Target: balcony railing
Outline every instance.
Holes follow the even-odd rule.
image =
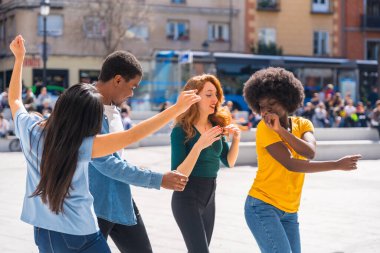
[[[280,9],[280,5],[279,0],[258,0],[257,3],[257,10],[262,11],[279,11]]]
[[[318,4],[311,1],[311,13],[318,14],[332,14],[333,12],[333,6],[332,1],[328,1],[324,4]]]
[[[380,16],[376,16],[362,15],[361,20],[362,21],[361,25],[363,29],[376,30],[380,30]]]

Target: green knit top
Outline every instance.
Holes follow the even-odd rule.
[[[224,136],[220,140],[216,141],[210,146],[202,150],[200,154],[192,172],[189,176],[208,177],[216,177],[218,171],[220,167],[220,161],[229,168],[229,165],[227,160],[227,156],[229,148]],[[195,136],[191,139],[185,143],[185,139],[186,135],[183,129],[180,125],[176,125],[173,129],[171,135],[171,169],[176,170],[178,166],[182,163],[190,152],[196,142],[197,142],[201,135],[195,127],[194,128],[196,132]]]

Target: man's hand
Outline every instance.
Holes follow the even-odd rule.
[[[180,114],[184,112],[188,109],[189,109],[191,105],[200,101],[200,96],[196,94],[197,92],[197,90],[185,90],[187,91],[182,91],[178,97],[176,104],[174,105],[176,108],[178,113]]]
[[[165,173],[162,180],[161,187],[165,188],[166,189],[177,191],[183,191],[188,181],[188,177],[184,175],[177,171],[172,171]]]

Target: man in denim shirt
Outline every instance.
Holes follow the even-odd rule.
[[[122,149],[112,155],[91,160],[89,171],[90,190],[94,198],[94,205],[100,229],[106,239],[109,234],[121,252],[136,252],[141,253],[152,252],[151,245],[142,219],[136,205],[133,200],[131,194],[130,184],[143,187],[159,189],[163,188],[182,191],[188,178],[176,172],[168,172],[164,174],[158,173],[135,166],[122,159]],[[103,63],[102,67],[96,87],[103,96],[103,103],[105,107],[101,133],[104,134],[123,129],[120,113],[117,107],[129,97],[133,96],[133,90],[138,86],[142,76],[142,69],[138,61],[132,54],[122,51],[118,51],[109,55]],[[157,130],[168,122],[167,118],[159,123],[154,123]],[[156,118],[162,116],[157,114]]]

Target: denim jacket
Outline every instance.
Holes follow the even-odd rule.
[[[146,169],[142,169],[129,163],[121,158],[118,153],[114,153],[111,155],[93,159],[92,159],[89,166],[89,182],[91,194],[93,195],[95,212],[98,217],[118,224],[129,225],[136,225],[136,216],[134,212],[132,201],[131,190],[129,184],[142,187],[160,189],[163,175]],[[107,118],[104,114],[103,118],[101,134],[109,133],[109,127]]]

